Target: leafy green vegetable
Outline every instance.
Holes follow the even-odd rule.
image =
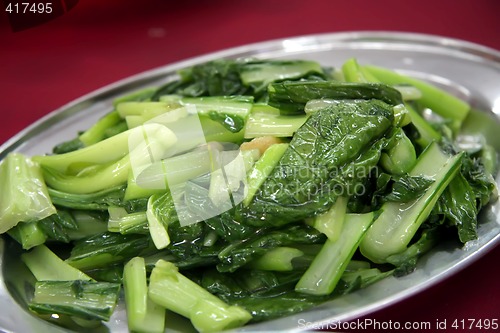
[[[108,225],[108,230],[112,232],[118,232],[122,234],[144,234],[148,233],[147,217],[146,212],[141,211],[139,212],[128,213],[125,208],[119,207],[109,207],[108,210],[109,214]]]
[[[367,100],[376,99],[391,105],[396,105],[402,103],[401,93],[393,88],[387,85],[371,83],[351,83],[332,81],[303,81],[299,82],[291,82],[273,83],[268,87],[269,95],[269,105],[278,108],[282,114],[295,114],[303,112],[305,106],[308,101],[317,99],[350,100],[365,99]]]
[[[55,146],[54,147],[52,151],[55,154],[62,154],[77,150],[83,148],[84,146],[83,142],[78,138],[74,138],[74,139],[64,142],[61,143]]]
[[[219,123],[228,130],[234,133],[240,132],[243,129],[246,119],[252,108],[253,100],[252,96],[212,96],[206,97],[190,98],[186,97],[179,100],[181,105],[190,106],[194,107],[197,113],[203,115],[208,115],[213,120]]]
[[[106,221],[109,215],[104,212],[98,211],[75,210],[71,210],[71,216],[77,227],[76,229],[72,229],[68,228],[64,229],[64,233],[72,240],[79,240],[93,235],[102,233],[107,231],[107,225]]]
[[[133,234],[127,235],[123,235],[116,233],[107,232],[99,234],[77,241],[74,246],[69,257],[66,262],[76,268],[83,270],[100,267],[116,263],[123,262],[137,255],[150,253],[153,251],[151,239],[146,235],[137,235]]]
[[[11,153],[0,163],[0,187],[2,195],[2,199],[0,202],[0,234],[5,232],[16,225],[20,222],[26,222],[35,221],[49,216],[57,212],[51,201],[39,166],[30,159],[18,153]]]
[[[384,202],[389,202],[387,201],[398,202],[408,202],[414,200],[418,198],[425,193],[425,192],[434,181],[434,179],[423,176],[416,176],[404,175],[406,176],[397,177],[392,185],[392,189],[390,193],[381,200]]]
[[[381,164],[385,170],[391,174],[400,175],[409,172],[416,162],[416,152],[413,144],[402,129],[398,129],[398,130],[394,137],[394,143],[388,147],[381,157]]]
[[[108,138],[119,133],[113,133],[113,135],[110,135],[110,129],[123,123],[117,111],[112,111],[100,119],[90,128],[83,133],[79,135],[78,139],[82,144],[84,146],[89,146]],[[64,153],[63,151],[58,153]],[[64,152],[69,152],[68,150]]]
[[[117,263],[119,264],[114,264],[110,266],[101,267],[92,269],[87,269],[86,274],[92,278],[97,281],[116,283],[123,284],[123,269],[124,271],[123,263]]]
[[[257,100],[264,95],[267,83],[277,80],[292,79],[296,80],[313,76],[316,79],[324,79],[329,76],[318,64],[310,61],[292,60],[294,61],[245,59],[233,60],[225,60],[221,59],[194,66],[179,71],[180,79],[169,83],[159,88],[151,98],[153,100],[158,100],[161,96],[175,94],[194,97],[203,96],[217,96],[248,95],[255,96]]]
[[[285,143],[275,144],[269,147],[262,155],[249,172],[248,176],[247,185],[247,193],[243,201],[243,205],[247,206],[250,204],[254,196],[257,191],[268,177],[271,173],[285,152],[289,145]]]
[[[240,74],[242,82],[247,85],[252,85],[259,90],[259,86],[267,86],[268,83],[276,81],[295,79],[299,79],[306,76],[310,73],[323,74],[323,69],[317,62],[311,61],[291,60],[293,61],[276,61],[270,62],[266,61],[260,62],[251,62],[242,67]]]
[[[222,272],[232,272],[248,263],[254,259],[261,256],[271,249],[283,246],[288,246],[294,244],[312,244],[324,242],[324,236],[313,228],[306,225],[295,225],[289,227],[285,230],[281,229],[275,230],[271,230],[262,229],[256,232],[254,236],[228,245],[219,252],[218,256],[221,263],[217,265],[217,269]]]
[[[150,161],[152,151],[158,155],[170,148],[177,142],[177,138],[173,132],[163,125],[151,123],[124,132],[85,148],[64,154],[33,157],[36,161],[42,165],[44,173],[44,178],[48,185],[60,191],[78,194],[84,194],[96,192],[112,187],[121,185],[127,182],[129,174],[133,165],[141,165]]]
[[[309,220],[311,225],[316,229],[321,232],[327,236],[329,240],[334,241],[338,240],[340,236],[344,223],[346,216],[348,201],[347,197],[339,196],[334,203],[330,209],[326,212],[322,214],[318,215],[313,218]]]
[[[441,195],[453,178],[460,167],[461,163],[462,154],[458,154],[453,156],[449,156],[443,153],[437,144],[431,144],[419,158],[416,165],[411,171],[410,175],[414,176],[419,175],[433,178],[434,182],[426,191],[424,195],[414,201],[408,202],[387,202],[381,207],[382,212],[371,226],[362,242],[360,246],[361,251],[365,257],[376,263],[381,263],[386,262],[387,257],[404,251],[422,223],[428,218],[435,204]]]
[[[391,126],[393,115],[391,107],[380,101],[359,101],[341,101],[313,114],[294,136],[289,146],[272,172],[256,193],[249,207],[248,223],[260,225],[267,224],[279,225],[313,216],[326,211],[339,195],[353,194],[377,163],[380,156],[381,147],[377,142]]]
[[[126,156],[115,163],[101,167],[92,168],[91,172],[84,176],[75,176],[62,173],[49,167],[44,167],[44,178],[48,185],[60,191],[78,194],[88,194],[101,191],[109,188],[118,186],[123,184],[127,181],[130,168],[129,158]],[[61,155],[53,155],[56,156],[63,156]]]
[[[155,211],[155,204],[157,204],[155,195],[150,197],[148,204],[148,208],[146,212],[148,227],[151,238],[157,249],[162,249],[166,247],[170,244],[170,238],[168,234],[168,223],[163,223],[163,219],[160,217],[158,217]]]
[[[139,332],[163,333],[165,330],[165,309],[150,300],[148,293],[148,289],[145,264],[144,259],[140,257],[135,257],[128,262],[125,266],[123,276],[123,284],[127,311],[128,327],[130,331]]]
[[[47,239],[46,235],[40,227],[38,221],[29,222],[21,223],[14,227],[10,229],[7,233],[13,238],[20,244],[24,250],[28,250],[32,248],[45,243]]]
[[[242,308],[235,306],[230,306],[178,272],[177,267],[171,263],[159,260],[156,264],[151,274],[148,295],[155,302],[166,308],[182,315],[190,319],[196,329],[201,332],[214,332],[237,327],[243,325],[251,319],[251,315]]]
[[[152,96],[152,100],[157,100],[160,96],[165,95],[176,94],[195,97],[200,96],[214,96],[247,95],[250,89],[242,84],[239,73],[240,69],[243,64],[242,62],[227,60],[216,60],[214,61],[194,66],[180,71],[181,80],[169,83],[164,86],[159,88],[156,93]]]
[[[128,154],[129,149],[128,144],[128,138],[132,132],[136,132],[138,131],[133,129],[88,147],[64,154],[39,156],[34,157],[34,160],[44,167],[50,168],[63,173],[74,174],[91,165],[96,164],[105,164],[119,160]]]
[[[263,296],[257,295],[253,297],[230,299],[228,301],[247,310],[252,316],[252,322],[259,322],[284,317],[303,311],[310,309],[328,300],[330,297],[307,295],[291,291],[279,293],[275,295]]]
[[[49,188],[48,192],[52,200],[55,205],[72,209],[87,210],[99,210],[104,211],[111,207],[123,207],[130,211],[134,211],[136,206],[141,206],[140,200],[130,201],[123,200],[124,198],[126,187],[122,185],[118,186],[112,187],[99,191],[87,194],[77,194],[64,192]]]
[[[492,174],[487,171],[485,167],[485,163],[484,159],[470,157],[463,160],[461,172],[471,187],[474,192],[474,195],[476,199],[477,210],[479,210],[486,205],[493,199],[495,199],[496,184]]]
[[[243,222],[244,218],[241,213],[240,205],[214,217],[204,221],[209,227],[213,229],[216,234],[223,239],[230,242],[238,241],[244,239],[253,235],[257,232],[257,228],[252,226],[247,225]]]
[[[471,107],[467,103],[437,87],[425,82],[402,75],[390,70],[375,66],[364,66],[364,68],[378,79],[387,84],[409,84],[421,90],[422,96],[419,100],[424,106],[429,108],[438,114],[453,121],[453,131],[458,131],[463,121],[466,117]]]
[[[21,259],[27,266],[38,281],[59,281],[82,280],[92,280],[91,278],[79,270],[69,265],[61,259],[45,245],[39,245],[28,252],[21,255]]]
[[[370,285],[387,277],[392,275],[396,275],[394,270],[382,271],[377,268],[369,268],[365,269],[360,269],[356,271],[350,272],[346,272],[342,275],[341,284],[342,282],[348,285],[352,285],[351,290],[354,288],[365,288]]]
[[[299,249],[291,247],[277,247],[272,249],[265,253],[260,257],[250,262],[248,267],[254,269],[262,270],[283,271],[292,271],[297,265],[293,263],[301,259],[306,259],[309,264],[312,259],[307,260],[305,257],[305,253]]]
[[[477,216],[478,212],[476,202],[475,194],[472,188],[462,174],[458,173],[450,183],[439,199],[434,209],[433,213],[442,215],[457,227],[459,238],[462,243],[465,243],[471,240],[477,239]]]
[[[135,91],[131,93],[114,99],[113,102],[113,106],[116,107],[120,104],[124,102],[135,101],[149,101],[155,92],[156,92],[157,88],[153,87],[149,87],[141,89]]]
[[[364,235],[373,222],[373,213],[357,215],[348,214],[345,218],[345,222],[338,240],[334,241],[328,239],[321,250],[315,258],[311,265],[301,278],[295,287],[296,291],[303,293],[317,295],[328,295],[332,293],[343,274],[351,258],[358,247]]]
[[[38,221],[38,226],[43,232],[47,237],[50,240],[58,241],[62,242],[67,243],[72,239],[68,231],[71,230],[73,231],[78,230],[78,225],[77,223],[69,211],[58,209],[57,213],[45,218]]]
[[[116,306],[120,289],[120,284],[101,282],[76,280],[74,281],[40,281],[35,283],[35,293],[33,298],[29,305],[30,310],[42,314],[47,314],[60,313],[78,317],[89,320],[94,319],[108,321]]]
[[[352,271],[345,273],[332,294],[328,295],[312,295],[295,292],[293,288],[302,275],[302,271],[294,272],[274,272],[254,270],[244,270],[229,274],[225,274],[212,270],[207,270],[203,275],[201,285],[212,293],[229,303],[243,307],[252,314],[252,322],[258,322],[278,318],[309,309],[337,296],[354,291],[362,286],[366,286],[393,273],[390,271],[383,273],[379,271],[364,275],[360,270]],[[367,268],[362,269],[369,270],[369,264]]]
[[[304,114],[291,116],[278,114],[267,112],[262,112],[252,111],[246,123],[244,131],[244,135],[246,139],[264,136],[285,137],[292,137],[297,130],[306,122],[308,115]]]
[[[439,241],[442,237],[442,231],[438,228],[435,227],[430,229],[425,229],[419,239],[402,252],[387,257],[387,262],[397,267],[394,272],[394,276],[403,276],[409,274],[415,270],[418,258],[432,249]]]
[[[485,171],[481,158],[473,158],[466,154],[462,160],[462,166],[460,171],[451,182],[448,187],[439,199],[433,211],[434,217],[434,221],[438,220],[440,224],[444,223],[456,227],[458,232],[459,240],[464,244],[471,240],[477,239],[477,216],[479,212],[492,198],[496,185],[492,177]]]

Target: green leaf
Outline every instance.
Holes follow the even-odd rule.
[[[408,202],[416,199],[423,195],[428,188],[434,181],[434,180],[428,177],[420,176],[416,176],[404,175],[406,176],[396,177],[394,182],[392,185],[392,191],[388,195],[383,198],[383,201],[404,202]]]
[[[287,82],[275,83],[268,85],[269,99],[269,105],[278,108],[281,114],[299,114],[304,112],[304,107],[308,101],[319,99],[344,100],[355,100],[359,99],[372,100],[379,100],[391,105],[402,104],[402,98],[400,92],[388,85],[376,83],[356,83],[333,81],[285,81]]]
[[[218,256],[221,263],[217,265],[217,269],[222,272],[233,272],[237,269],[243,266],[254,259],[261,256],[271,249],[278,247],[301,244],[315,244],[324,242],[325,236],[315,229],[309,226],[302,224],[291,226],[285,229],[279,229],[275,230],[271,229],[263,229],[256,231],[254,236],[232,243],[228,245],[220,251]]]
[[[127,235],[123,235],[116,233],[107,232],[99,234],[77,241],[74,246],[69,257],[66,262],[75,267],[83,270],[102,267],[112,264],[123,262],[133,257],[154,252],[154,247],[152,241],[148,235],[137,235],[133,234]]]
[[[38,226],[45,234],[49,240],[52,240],[66,243],[70,242],[71,238],[67,231],[71,230],[73,231],[78,230],[78,225],[73,217],[69,211],[58,209],[57,213],[38,221]]]
[[[297,132],[278,163],[256,193],[248,209],[246,222],[256,225],[280,225],[314,216],[324,212],[333,204],[338,196],[349,196],[363,189],[363,185],[380,158],[380,153],[386,142],[381,137],[391,128],[393,115],[392,107],[381,101],[361,101],[339,101],[330,105],[330,107],[315,112]]]
[[[451,224],[457,227],[459,238],[462,243],[465,243],[471,240],[477,239],[477,215],[478,213],[475,194],[472,188],[462,174],[458,173],[441,196],[438,201],[433,213],[443,215],[449,222]]]

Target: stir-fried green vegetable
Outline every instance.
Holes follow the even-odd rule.
[[[473,151],[463,151],[456,139],[470,109],[467,103],[425,82],[401,75],[391,70],[359,64],[350,58],[336,71],[309,60],[214,60],[179,71],[179,76],[162,87],[141,90],[115,100],[109,113],[75,138],[54,147],[52,154],[33,156],[11,153],[0,163],[0,233],[6,233],[23,246],[22,260],[37,280],[29,307],[34,313],[70,316],[80,323],[110,320],[123,287],[129,328],[133,332],[163,332],[171,311],[185,317],[201,332],[218,331],[293,314],[355,290],[366,287],[390,275],[399,276],[411,273],[417,267],[418,259],[450,236],[463,244],[478,237],[478,213],[499,195],[494,178],[497,171],[497,153],[487,142]],[[440,117],[426,117],[432,111]]]
[[[34,311],[41,314],[65,314],[78,317],[89,320],[108,320],[112,314],[117,303],[120,284],[115,283],[88,281],[75,280],[71,281],[38,281],[35,285],[35,293],[33,299],[29,305],[30,310]]]

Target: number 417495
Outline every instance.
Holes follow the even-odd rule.
[[[468,319],[455,319],[451,326],[453,329],[466,330],[497,330],[499,327],[498,319],[474,319],[470,318]]]
[[[9,2],[5,10],[7,12],[10,14],[31,14],[29,13],[36,14],[48,14],[52,13],[52,2],[38,2],[28,3],[30,2],[15,3]]]

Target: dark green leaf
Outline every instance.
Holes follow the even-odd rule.
[[[268,88],[270,105],[279,109],[282,114],[294,114],[303,113],[306,103],[311,100],[320,99],[345,100],[351,100],[362,99],[369,100],[376,99],[392,105],[402,104],[402,98],[399,91],[387,85],[370,83],[353,83],[334,81],[287,81],[285,82],[271,84]]]
[[[440,197],[433,213],[444,216],[449,222],[451,224],[457,226],[459,238],[462,243],[465,243],[471,240],[477,239],[477,216],[478,212],[476,202],[475,192],[461,173],[458,173]]]
[[[387,196],[383,198],[383,201],[406,202],[418,199],[427,189],[433,182],[433,180],[425,177],[418,176],[414,176],[404,175],[406,176],[396,177],[394,182],[392,185],[392,190]]]
[[[53,148],[53,153],[56,154],[62,154],[66,153],[80,149],[84,147],[84,144],[80,141],[79,137],[74,138],[74,139],[61,143],[57,145]]]
[[[474,158],[467,156],[463,159],[461,172],[466,180],[468,182],[474,193],[474,197],[476,198],[477,208],[478,212],[483,207],[490,201],[495,186],[494,180],[491,175],[486,172],[483,164],[481,158]]]
[[[108,266],[105,267],[93,269],[85,271],[85,273],[94,279],[98,281],[108,282],[115,283],[122,283],[123,273],[124,266],[121,264],[116,265]]]
[[[209,118],[215,121],[231,132],[234,133],[240,132],[244,127],[245,125],[245,119],[242,118],[238,116],[225,113],[221,113],[214,111],[212,111],[208,113]]]
[[[279,225],[303,219],[326,211],[339,195],[348,196],[364,191],[363,185],[380,158],[380,152],[384,146],[383,135],[391,127],[393,115],[391,107],[383,102],[375,101],[341,101],[313,114],[294,136],[283,156],[256,194],[248,209],[246,221],[251,224],[258,225],[272,224]]]
[[[202,96],[219,96],[242,95],[248,94],[250,88],[245,86],[241,81],[239,73],[243,62],[232,60],[217,60],[197,65],[180,71],[181,80],[169,83],[159,88],[157,92],[152,96],[152,100],[158,100],[161,95],[172,94],[195,97]]]
[[[38,222],[39,227],[40,227],[49,240],[53,240],[67,243],[70,242],[71,238],[68,234],[68,230],[77,230],[78,226],[76,222],[71,213],[65,210],[59,209],[56,214],[50,216],[39,221]]]
[[[222,272],[233,272],[257,257],[261,256],[270,249],[280,246],[284,246],[300,244],[312,244],[323,243],[325,240],[325,236],[313,228],[304,224],[300,224],[291,226],[285,229],[278,229],[274,230],[262,229],[256,232],[254,236],[228,245],[220,251],[218,256],[221,263],[217,265],[217,269]]]
[[[121,263],[133,257],[148,254],[156,250],[149,235],[138,235],[134,234],[126,235],[122,235],[118,233],[104,232],[106,233],[99,234],[77,241],[71,252],[70,256],[66,261],[74,267],[84,270],[102,267],[105,267],[111,264]]]

